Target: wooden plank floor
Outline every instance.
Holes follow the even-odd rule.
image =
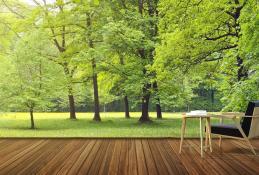
[[[15,175],[22,174],[26,175],[35,174],[45,174],[49,175],[54,174],[68,174],[72,175],[79,174],[87,174],[91,175],[100,174],[112,174],[125,175],[123,174],[133,175],[137,174],[141,175],[149,174],[154,175],[159,174],[163,175],[170,174],[198,174],[202,175],[215,174],[259,174],[259,140],[253,140],[252,143],[256,149],[258,155],[254,157],[243,141],[228,139],[223,140],[222,149],[218,149],[217,139],[213,139],[213,153],[207,152],[202,160],[200,156],[199,151],[199,139],[186,139],[185,143],[194,146],[190,148],[184,147],[182,154],[178,154],[179,148],[179,139],[0,139],[0,175]]]

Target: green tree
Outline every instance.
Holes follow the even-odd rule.
[[[112,77],[117,77],[115,78],[110,78],[110,80],[114,80],[113,85],[113,91],[116,96],[118,96],[124,100],[125,112],[125,118],[130,118],[129,109],[129,105],[128,94],[133,94],[130,96],[138,96],[140,92],[134,88],[140,89],[139,85],[136,85],[140,80],[138,76],[141,76],[136,68],[140,67],[134,62],[136,58],[135,50],[137,50],[137,46],[140,45],[140,41],[143,34],[139,31],[128,26],[124,23],[123,19],[119,20],[110,19],[109,23],[104,26],[104,33],[105,53],[108,59],[104,60],[102,67],[103,71],[107,72]],[[135,82],[131,81],[135,78]]]
[[[75,94],[74,89],[73,81],[77,71],[77,67],[72,61],[73,59],[79,51],[79,46],[76,42],[76,33],[73,27],[71,27],[72,21],[70,10],[70,6],[62,0],[56,2],[50,5],[43,1],[43,5],[37,1],[34,1],[39,8],[35,10],[38,14],[34,20],[38,20],[39,16],[44,21],[41,23],[39,23],[39,27],[44,29],[48,29],[48,36],[45,36],[50,39],[58,51],[55,55],[48,57],[51,61],[59,65],[63,68],[64,74],[66,79],[66,83],[68,98],[70,114],[70,119],[76,119],[75,103],[74,94]]]
[[[98,74],[100,71],[97,65],[103,60],[105,56],[103,53],[103,40],[101,30],[102,32],[102,27],[105,23],[107,17],[105,13],[106,13],[106,1],[96,1],[92,0],[90,1],[74,1],[75,7],[73,10],[74,14],[73,17],[74,21],[74,26],[76,26],[78,30],[80,37],[78,40],[81,46],[81,49],[78,57],[75,59],[80,68],[85,71],[85,75],[84,75],[83,79],[88,79],[89,77],[92,79],[93,87],[94,109],[94,114],[93,121],[101,121],[100,112],[100,104],[98,82]]]
[[[1,65],[5,72],[0,72],[3,76],[0,86],[2,92],[0,97],[5,109],[16,110],[25,110],[30,113],[31,129],[35,129],[34,115],[34,111],[37,110],[46,111],[47,109],[52,107],[52,100],[60,94],[56,92],[58,92],[57,79],[58,76],[53,77],[53,75],[57,75],[61,73],[57,66],[53,66],[53,64],[49,64],[49,61],[38,52],[36,51],[40,49],[42,53],[50,51],[48,47],[50,43],[46,40],[44,35],[34,30],[34,34],[29,34],[31,33],[24,34],[23,39],[20,39],[15,46],[15,50],[13,54],[4,59],[9,59],[5,64]],[[40,39],[39,41],[36,39]]]
[[[251,18],[256,18],[258,9],[258,6],[255,1],[242,0],[235,0],[229,1],[225,0],[215,1],[198,1],[194,0],[190,1],[165,1],[160,2],[160,22],[159,27],[161,35],[160,36],[162,43],[157,49],[158,54],[157,59],[165,65],[173,67],[180,67],[184,70],[188,70],[188,73],[193,73],[196,69],[197,65],[205,65],[209,62],[216,67],[215,75],[218,81],[218,87],[226,98],[222,99],[226,107],[232,101],[239,101],[233,90],[233,87],[251,78],[249,72],[254,69],[247,64],[246,65],[246,60],[253,58],[256,59],[256,55],[252,55],[248,52],[242,53],[244,43],[242,38],[246,37],[244,31],[243,27],[248,25],[250,29],[254,27],[248,19],[247,15],[248,10]],[[206,69],[208,73],[211,69]],[[251,98],[244,100],[247,102]],[[230,96],[226,94],[234,94]],[[248,55],[252,56],[249,59]]]
[[[157,114],[157,118],[161,118],[162,116],[160,104],[160,100],[158,90],[158,84],[156,80],[156,72],[149,69],[152,65],[154,60],[155,50],[155,45],[158,41],[157,40],[157,25],[158,21],[157,17],[158,13],[157,8],[158,1],[143,1],[141,0],[137,2],[129,1],[131,2],[121,1],[117,2],[113,2],[111,8],[113,12],[112,18],[109,25],[105,28],[109,31],[108,36],[110,35],[110,40],[108,40],[110,45],[110,50],[121,60],[119,64],[125,62],[125,58],[129,58],[125,64],[134,65],[134,73],[132,74],[127,71],[128,77],[127,75],[124,81],[132,84],[126,84],[131,87],[122,88],[122,92],[126,90],[134,89],[135,96],[141,96],[141,106],[142,114],[139,121],[142,122],[149,122],[150,120],[148,110],[149,112],[149,103],[151,95],[155,95],[154,96],[156,100]],[[120,67],[122,70],[124,66],[121,65]],[[128,61],[132,61],[131,63]]]

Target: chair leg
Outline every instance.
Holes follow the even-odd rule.
[[[221,149],[222,140],[222,136],[219,136],[219,146]]]
[[[247,142],[247,143],[251,150],[254,155],[256,155],[256,153],[251,143],[247,137],[243,139]]]
[[[247,137],[243,131],[240,125],[241,124],[239,124],[237,119],[235,119],[235,123],[237,127],[244,139],[247,143],[251,150],[254,155],[256,155],[256,153],[252,145]]]
[[[180,144],[179,155],[181,153],[183,142],[185,132],[186,124],[186,118],[183,117],[182,122],[181,135],[181,139]]]
[[[208,127],[208,122],[206,118],[206,130],[205,137],[206,135],[205,142],[205,151],[207,151],[208,143],[208,136],[209,132]]]
[[[219,148],[221,148],[222,142],[222,136],[219,136]],[[220,124],[223,124],[223,118],[220,118]]]

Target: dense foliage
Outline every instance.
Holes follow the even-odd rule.
[[[0,0],[0,98],[1,104],[0,109],[4,111],[30,111],[33,121],[33,111],[57,111],[70,110],[70,119],[76,119],[76,111],[94,111],[94,121],[101,121],[100,110],[125,111],[125,118],[131,117],[129,111],[142,111],[140,122],[150,121],[148,111],[157,111],[157,118],[162,118],[162,111],[186,111],[192,109],[203,109],[211,111],[243,111],[248,101],[259,99],[259,3],[255,0],[140,0],[136,1],[92,0],[87,1],[75,0],[58,0],[54,1],[38,0],[25,1],[7,0]]]

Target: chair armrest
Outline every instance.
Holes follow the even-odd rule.
[[[245,116],[245,113],[235,112],[223,112],[219,115],[230,116],[228,115],[232,116],[235,115],[233,116],[241,117]]]
[[[247,115],[245,116],[242,117],[253,118],[259,118],[259,114],[254,114],[256,115],[248,116]]]
[[[231,114],[226,115],[220,114],[214,114],[210,116],[213,117],[222,119],[226,118],[224,119],[233,119],[237,117],[237,116],[232,114],[230,115]]]
[[[234,119],[245,116],[245,114],[244,113],[230,112],[224,112],[220,114],[215,114],[211,116],[214,117],[224,119]]]

